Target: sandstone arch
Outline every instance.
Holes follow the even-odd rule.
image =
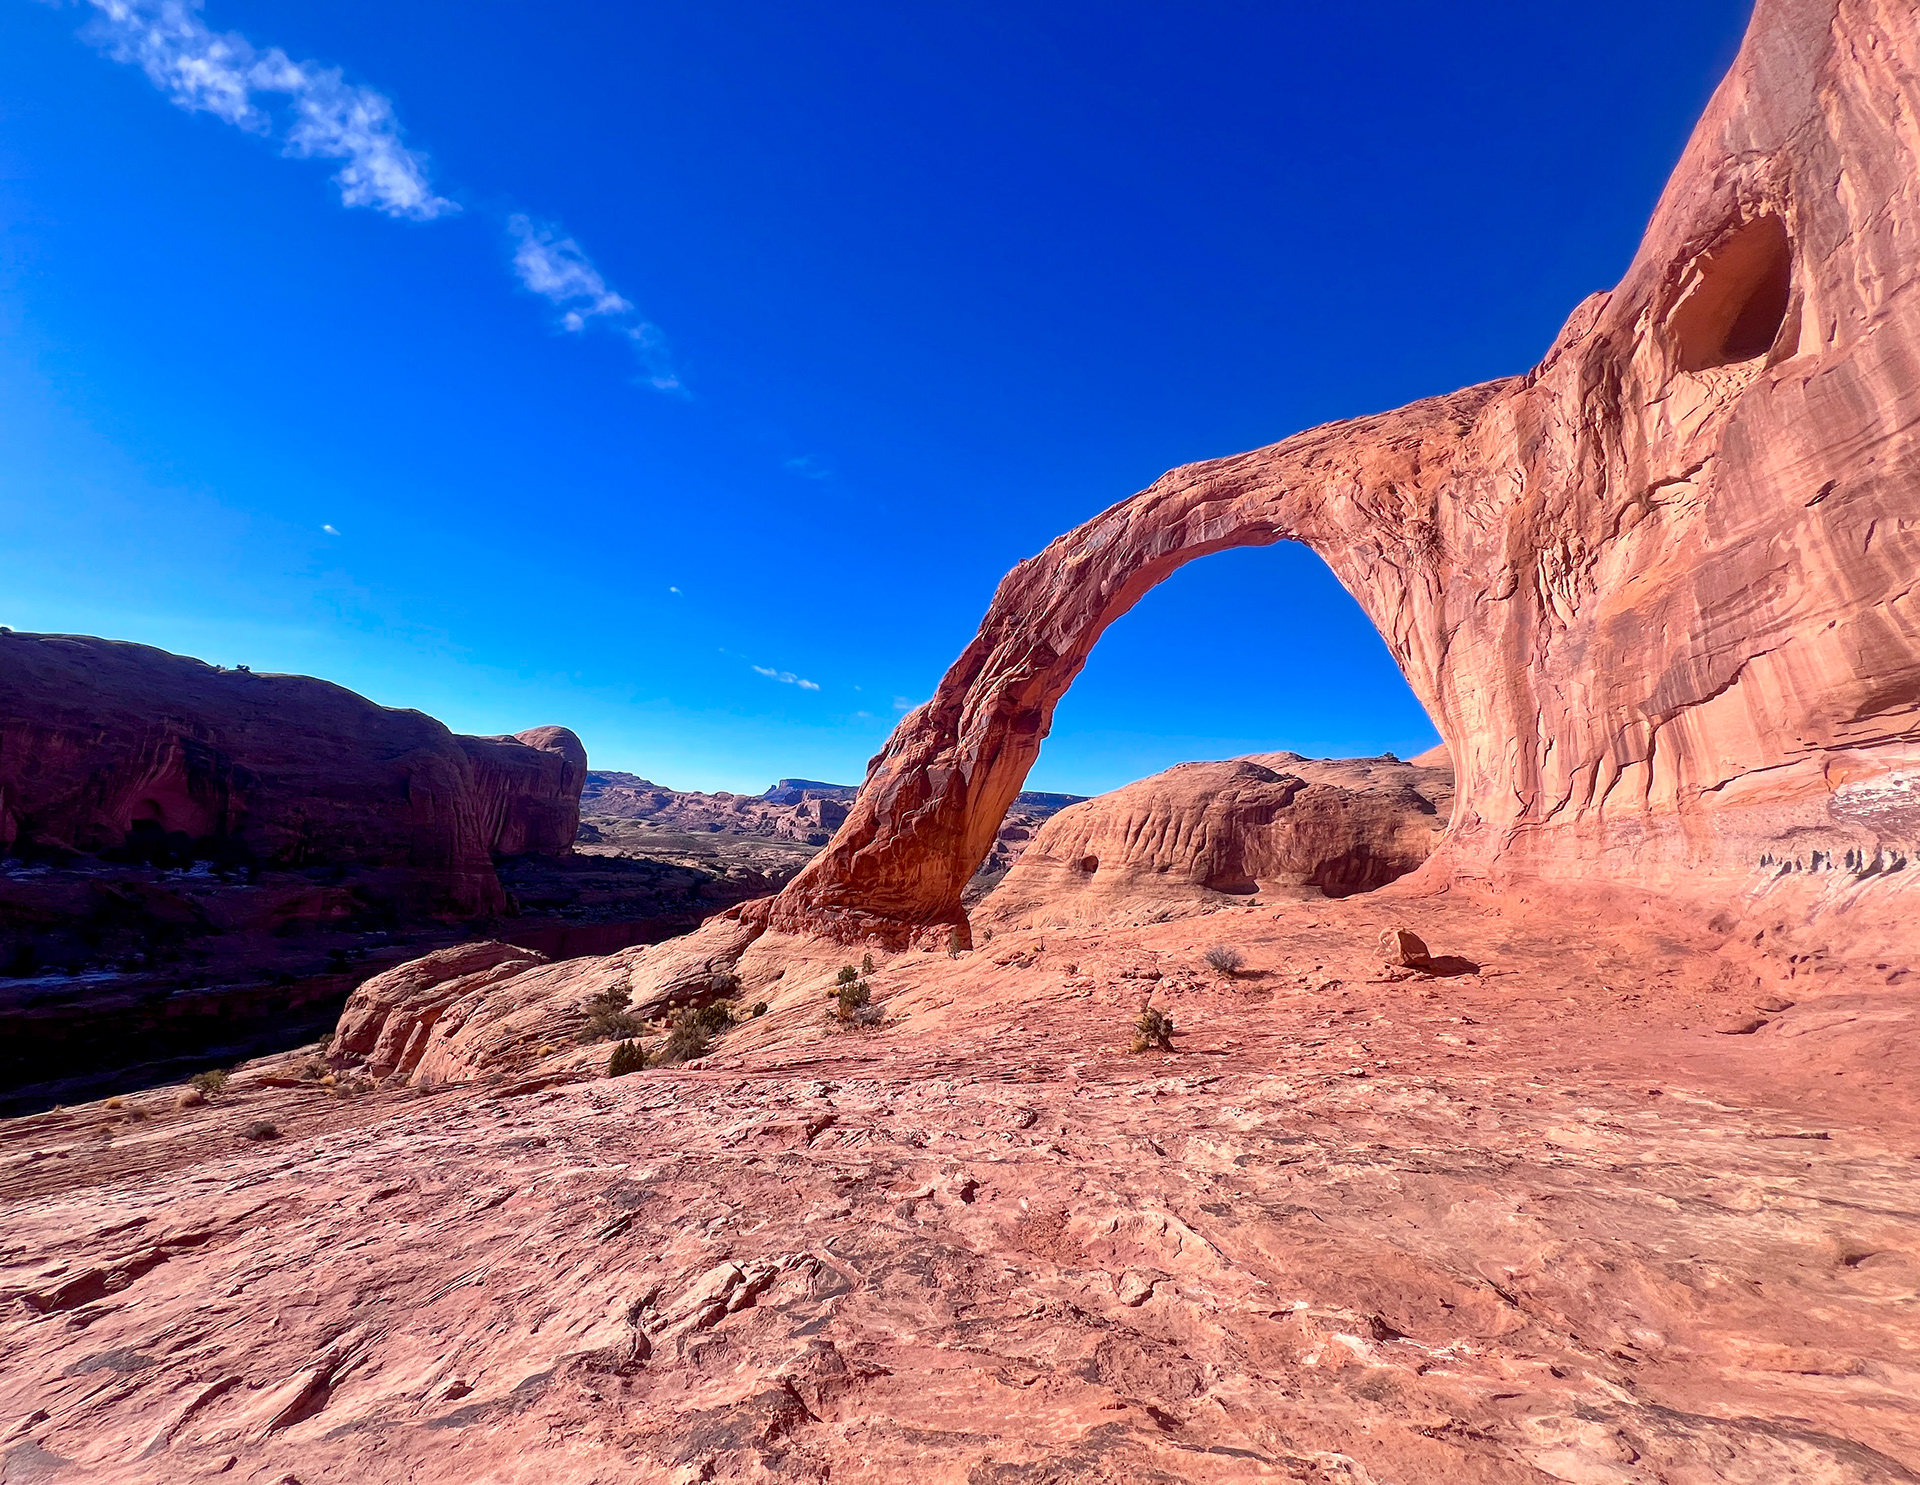
[[[1911,848],[1920,814],[1907,806],[1920,784],[1920,265],[1920,134],[1920,33],[1905,0],[1761,0],[1738,58],[1698,125],[1623,282],[1578,307],[1542,363],[1527,374],[1300,434],[1260,451],[1184,467],[1063,536],[1005,578],[974,640],[873,762],[854,810],[828,849],[757,914],[772,927],[893,940],[964,925],[959,894],[1036,755],[1056,704],[1106,626],[1179,565],[1225,548],[1299,539],[1321,554],[1370,616],[1451,749],[1460,779],[1453,828],[1429,872],[1619,878],[1728,892],[1758,872]]]

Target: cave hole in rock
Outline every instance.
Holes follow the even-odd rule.
[[[1792,285],[1792,247],[1783,221],[1770,213],[1750,220],[1690,265],[1680,297],[1668,321],[1668,332],[1678,368],[1691,373],[1753,360],[1767,355],[1781,334],[1790,306]]]

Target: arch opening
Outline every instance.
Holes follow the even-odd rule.
[[[1783,221],[1772,213],[1753,219],[1690,265],[1682,291],[1669,320],[1668,331],[1678,367],[1684,371],[1697,372],[1759,359],[1771,352],[1786,322],[1792,294],[1792,247]]]
[[[1189,917],[1252,899],[1339,898],[1375,890],[1418,868],[1436,847],[1453,813],[1453,775],[1431,718],[1379,629],[1317,550],[1285,538],[1212,551],[1171,571],[1088,642],[1084,664],[1055,697],[1028,781],[1090,797],[1045,821],[1018,845],[998,840],[962,899],[976,931]]]
[[[1411,756],[1436,744],[1439,731],[1370,617],[1310,545],[1291,539],[1209,552],[1168,574],[1100,634],[1068,688],[1054,702],[1026,788],[1089,796],[1110,792],[1180,764],[1292,751],[1310,757]]]

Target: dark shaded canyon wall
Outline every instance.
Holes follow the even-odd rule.
[[[1623,880],[1735,895],[1766,872],[1837,869],[1876,875],[1906,861],[1920,836],[1920,235],[1920,27],[1910,0],[1761,0],[1738,58],[1704,114],[1622,283],[1580,304],[1542,363],[1529,373],[1295,436],[1263,450],[1179,469],[1067,534],[1006,576],[973,642],[873,762],[851,817],[827,850],[760,912],[773,927],[896,938],[964,923],[960,894],[1047,735],[1054,708],[1106,627],[1184,562],[1227,548],[1299,539],[1321,554],[1374,621],[1451,749],[1460,788],[1450,834],[1425,875]]]
[[[285,868],[336,863],[410,868],[431,900],[453,912],[476,913],[502,909],[506,901],[491,863],[494,852],[563,854],[571,848],[587,758],[577,738],[564,728],[539,728],[515,738],[462,738],[421,712],[383,708],[337,685],[305,677],[226,670],[149,647],[88,637],[0,634],[0,852],[42,847],[92,853],[124,850],[136,830]]]

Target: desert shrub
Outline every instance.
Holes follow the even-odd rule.
[[[864,982],[857,981],[843,982],[837,995],[837,1015],[843,1022],[853,1020],[857,1012],[869,1006],[871,997],[870,987]]]
[[[1166,1051],[1173,1051],[1171,1037],[1174,1032],[1174,1022],[1156,1007],[1144,1007],[1133,1022],[1134,1034],[1130,1050],[1136,1054],[1155,1049]]]
[[[761,1017],[767,1013],[769,1009],[768,1003],[764,1001],[758,1001],[751,1008],[750,1015],[755,1018]]]
[[[738,990],[740,983],[738,976],[730,971],[720,970],[712,975],[710,987],[713,994],[720,997],[730,996]]]
[[[1231,977],[1237,974],[1244,964],[1244,958],[1238,950],[1222,945],[1215,945],[1205,952],[1204,959],[1207,965],[1222,975]]]
[[[596,994],[587,1004],[587,1020],[577,1038],[583,1044],[617,1040],[628,1040],[638,1037],[644,1029],[643,1023],[628,1010],[628,992],[618,987],[611,987]]]
[[[216,1095],[225,1089],[228,1081],[228,1073],[219,1069],[211,1069],[194,1075],[189,1081],[191,1087],[206,1096]]]
[[[860,971],[849,964],[841,967],[836,976],[836,985],[843,987],[856,983],[860,977]]]
[[[959,927],[950,928],[948,943],[948,958],[958,958],[964,946],[964,941]]]
[[[607,1073],[608,1078],[616,1078],[645,1069],[648,1060],[645,1049],[640,1042],[632,1040],[623,1040],[615,1046],[609,1058]]]
[[[872,956],[870,952],[863,955],[859,973],[864,976],[870,976],[876,971]]]
[[[710,1049],[714,1031],[709,1023],[703,1021],[699,1012],[688,1009],[675,1014],[657,1060],[663,1064],[678,1064],[704,1056]]]
[[[243,1131],[245,1138],[257,1141],[271,1141],[279,1138],[280,1134],[275,1124],[267,1120],[257,1120],[248,1124]]]

